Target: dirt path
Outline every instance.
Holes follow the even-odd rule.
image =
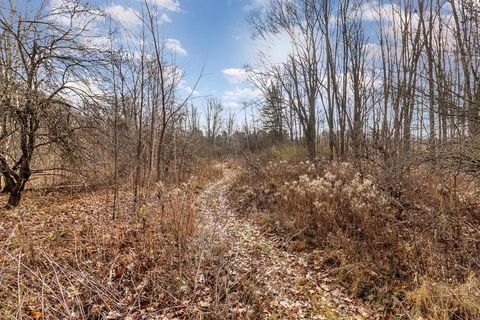
[[[327,275],[322,272],[319,259],[314,259],[315,253],[292,254],[281,248],[281,240],[269,235],[264,235],[258,227],[246,220],[238,218],[230,209],[226,195],[230,181],[236,172],[223,166],[224,177],[220,180],[209,185],[199,196],[199,203],[201,211],[201,227],[204,242],[212,246],[226,245],[228,262],[223,269],[223,277],[227,279],[224,283],[224,298],[228,300],[230,295],[237,297],[241,294],[243,302],[235,305],[240,318],[283,319],[367,319],[371,318],[365,310],[331,285]]]

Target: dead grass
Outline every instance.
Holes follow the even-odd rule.
[[[208,180],[220,174],[211,168],[202,177],[177,185],[159,185],[138,212],[133,209],[130,192],[121,192],[120,213],[115,221],[111,220],[111,193],[104,191],[90,193],[68,194],[27,192],[22,206],[16,210],[0,210],[0,319],[28,318],[33,319],[115,319],[138,318],[147,314],[149,318],[174,317],[212,319],[218,318],[219,308],[212,302],[219,300],[214,276],[221,262],[222,248],[215,248],[214,252],[201,251],[203,244],[198,242],[197,231],[196,191]]]
[[[444,283],[425,282],[417,289],[407,295],[407,299],[414,305],[414,309],[412,310],[411,314],[418,318],[423,317],[427,317],[431,319],[445,320],[454,319],[477,319],[480,314],[480,280],[476,276],[471,276],[463,283],[455,285],[448,285]]]
[[[476,319],[480,317],[478,298],[464,299],[461,292],[477,283],[480,270],[480,203],[477,196],[480,187],[462,177],[441,176],[425,167],[419,167],[411,171],[403,180],[395,182],[395,195],[391,191],[391,180],[387,185],[381,173],[369,168],[361,174],[349,163],[281,162],[250,164],[263,169],[261,174],[253,175],[249,167],[240,175],[232,188],[231,199],[238,202],[237,213],[251,217],[266,229],[281,235],[291,242],[290,248],[301,250],[316,248],[325,250],[325,265],[337,275],[338,280],[351,290],[356,296],[382,306],[386,313],[398,315],[420,315],[433,319]],[[436,298],[441,289],[450,294],[450,300]]]

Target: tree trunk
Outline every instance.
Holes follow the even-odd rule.
[[[6,207],[8,209],[9,209],[17,207],[20,203],[21,197],[21,191],[11,191],[9,197]]]
[[[308,155],[311,160],[315,159],[316,155],[316,129],[315,120],[315,116],[314,114],[309,116],[312,118],[310,118],[306,129],[307,129],[305,133],[306,142]]]
[[[2,191],[2,193],[9,193],[9,198],[6,205],[6,208],[9,209],[16,207],[20,204],[21,196],[26,184],[30,177],[31,173],[29,165],[29,160],[23,160],[24,162],[20,165],[20,169],[18,173],[9,167],[7,161],[0,155],[0,168],[5,180],[5,186]]]

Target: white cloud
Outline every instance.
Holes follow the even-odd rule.
[[[180,11],[180,2],[177,0],[148,0],[149,2],[154,4],[161,8],[163,8],[169,11],[171,11],[175,12]]]
[[[373,43],[369,42],[364,44],[365,51],[368,56],[373,58],[377,59],[381,58],[381,46],[377,43]]]
[[[225,77],[229,82],[233,84],[237,84],[243,82],[247,80],[247,73],[244,69],[234,68],[229,68],[222,70],[222,72]]]
[[[163,12],[160,16],[160,21],[163,22],[168,23],[172,22],[171,18],[166,14],[164,13]]]
[[[105,50],[110,48],[111,44],[111,40],[109,37],[105,36],[98,36],[94,37],[89,37],[85,40],[86,46],[90,48],[95,49]]]
[[[253,86],[249,86],[247,87],[236,87],[230,90],[224,91],[222,98],[222,102],[225,108],[230,109],[238,109],[243,107],[243,103],[253,100],[261,98],[261,91]]]
[[[141,19],[140,21],[138,12],[131,8],[126,8],[120,5],[115,5],[112,3],[111,5],[105,8],[105,12],[113,17],[117,20],[125,27],[137,26],[141,24]]]
[[[117,5],[112,3],[112,4],[104,9],[105,13],[110,15],[121,23],[123,27],[130,30],[135,27],[136,27],[142,24],[139,13],[134,9],[129,7],[125,7],[121,5]],[[157,16],[161,24],[162,23],[168,23],[172,22],[171,18],[167,14],[163,12]]]
[[[50,0],[49,4],[50,10],[49,14],[46,18],[53,20],[57,23],[69,28],[71,27],[77,30],[75,31],[82,30],[84,34],[97,32],[97,22],[99,22],[99,16],[100,12],[96,10],[82,10],[88,8],[87,6],[72,0]]]
[[[229,101],[231,102],[224,102],[223,105],[226,109],[238,109],[242,107],[242,106],[239,102],[235,102]]]
[[[166,48],[171,51],[180,55],[187,55],[187,51],[183,48],[181,43],[179,40],[175,39],[166,39],[165,44]]]
[[[360,6],[359,11],[363,20],[368,21],[377,21],[381,18],[384,22],[392,22],[395,17],[401,15],[401,8],[397,5],[393,3],[380,4],[378,1],[370,1],[364,3]]]
[[[194,89],[190,86],[188,85],[186,81],[182,79],[179,83],[179,88],[184,91],[185,94],[195,96],[200,96],[201,93],[198,91]]]
[[[105,49],[109,47],[110,41],[105,35],[103,28],[103,21],[102,17],[103,11],[94,8],[90,8],[87,4],[78,3],[74,0],[50,0],[48,3],[49,10],[48,15],[44,18],[56,24],[59,24],[59,27],[67,29],[71,29],[70,32],[75,35],[75,41],[81,42],[85,47],[92,49],[97,48]]]
[[[247,45],[248,61],[256,61],[259,57],[267,58],[268,62],[275,64],[284,62],[292,51],[292,39],[287,33],[282,31],[278,34],[270,36],[268,39],[258,39],[247,41]]]
[[[246,5],[245,5],[244,9],[247,10],[261,9],[266,7],[269,0],[250,0],[248,4]]]
[[[250,87],[240,88],[237,87],[236,89],[225,91],[223,97],[224,100],[233,101],[241,101],[245,100],[258,98],[261,96],[261,92],[259,89]]]

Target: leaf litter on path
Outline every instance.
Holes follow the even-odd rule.
[[[314,257],[315,253],[291,253],[281,247],[281,240],[269,235],[265,235],[256,225],[246,219],[237,217],[231,210],[226,196],[229,186],[235,175],[235,170],[223,167],[224,175],[222,179],[207,186],[199,196],[200,216],[200,228],[204,243],[217,244],[223,242],[227,247],[228,262],[225,267],[228,278],[225,295],[242,296],[243,300],[236,302],[236,307],[239,311],[240,318],[280,319],[369,319],[374,317],[369,314],[364,307],[353,301],[338,288],[332,286],[328,280],[328,275],[322,272],[314,262],[321,260]]]

